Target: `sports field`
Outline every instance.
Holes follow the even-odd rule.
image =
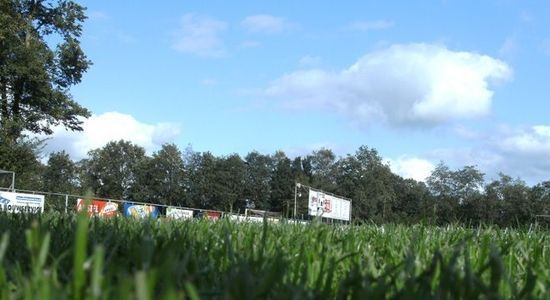
[[[285,224],[237,223],[226,220],[212,221],[205,220],[171,221],[165,219],[144,221],[121,218],[106,219],[90,218],[83,215],[47,213],[40,216],[17,214],[0,214],[0,299],[180,299],[184,298],[197,299],[398,299],[461,298],[468,299],[527,298],[548,299],[550,295],[550,235],[548,231],[534,227],[521,229],[474,228],[390,225],[369,225],[333,226],[325,224]]]

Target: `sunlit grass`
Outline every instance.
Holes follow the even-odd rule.
[[[75,215],[47,214],[38,217],[2,214],[0,218],[0,295],[2,299],[23,298],[58,299],[62,298],[87,299],[153,299],[210,298],[243,299],[266,298],[304,299],[335,298],[354,299],[377,298],[548,298],[550,277],[549,233],[541,229],[498,229],[489,227],[473,229],[451,226],[442,228],[420,225],[360,225],[350,226],[232,223],[228,221],[141,221],[122,218],[104,220]]]

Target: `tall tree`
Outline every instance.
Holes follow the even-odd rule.
[[[530,196],[531,201],[533,204],[533,213],[536,217],[537,221],[548,226],[550,225],[550,181],[546,181],[536,185],[531,189]]]
[[[217,160],[214,181],[212,184],[216,194],[216,202],[217,204],[215,208],[227,211],[238,211],[244,206],[244,190],[246,166],[244,162],[238,154],[232,154]]]
[[[137,166],[136,184],[133,185],[133,191],[134,199],[138,201],[173,205],[186,206],[185,191],[185,177],[184,163],[181,151],[173,144],[164,144],[158,152],[154,153],[151,159],[143,159]]]
[[[11,0],[0,0],[0,135],[3,143],[15,144],[25,131],[52,134],[51,126],[60,124],[71,130],[81,130],[81,117],[88,117],[90,112],[73,100],[69,92],[70,87],[80,82],[83,74],[88,69],[90,62],[80,47],[79,37],[82,31],[82,22],[86,19],[83,7],[71,1]]]
[[[529,196],[530,190],[522,180],[518,179],[513,179],[509,176],[501,173],[499,175],[499,179],[492,182],[486,187],[486,197],[497,203],[497,223],[503,226],[512,226],[525,224],[531,221],[535,215],[534,206]]]
[[[193,207],[207,209],[211,209],[218,205],[216,202],[216,193],[212,187],[212,183],[215,182],[217,158],[209,152],[200,153],[187,149],[186,152],[185,163],[188,174],[186,182],[186,189],[190,203]]]
[[[459,219],[464,217],[460,210],[463,205],[475,202],[481,201],[480,193],[484,182],[484,174],[479,171],[473,166],[467,166],[454,172],[441,161],[426,181],[430,190],[436,198],[435,209],[437,213],[438,221],[441,224],[458,221]]]
[[[41,175],[43,167],[41,163],[39,154],[43,143],[35,139],[21,139],[14,144],[4,143],[0,138],[0,169],[16,172],[15,188],[22,189],[37,190],[41,185]],[[0,176],[0,187],[8,187],[11,183],[11,176],[5,175]]]
[[[110,142],[103,147],[89,152],[89,159],[83,162],[85,185],[91,188],[95,194],[102,197],[120,199],[128,199],[132,198],[132,188],[136,181],[137,169],[144,159],[148,159],[145,155],[145,150],[141,147],[133,144],[130,142],[121,140],[116,142]]]
[[[433,200],[426,185],[422,182],[418,182],[412,179],[402,179],[395,175],[394,188],[396,192],[397,200],[396,204],[393,208],[395,212],[398,221],[412,223],[421,221],[431,223],[434,221],[433,214]]]
[[[271,210],[280,212],[285,211],[287,216],[289,216],[291,199],[293,201],[293,190],[295,182],[295,178],[293,177],[290,159],[282,151],[278,151],[273,157],[275,167],[272,175],[271,184],[270,204]]]
[[[396,197],[392,183],[393,175],[390,170],[389,166],[383,163],[382,159],[376,150],[362,145],[357,151],[355,157],[360,162],[361,178],[361,189],[358,194],[364,196],[357,198],[364,201],[373,208],[373,212],[366,213],[375,221],[383,222],[392,220],[393,216],[392,208],[396,201]]]
[[[268,155],[263,155],[255,151],[248,154],[245,158],[247,169],[246,167],[245,186],[245,197],[254,203],[256,208],[267,210],[271,209],[269,202],[271,191],[271,185],[270,183],[272,174],[273,166],[272,158]]]
[[[73,194],[77,192],[78,186],[77,168],[76,163],[71,160],[69,156],[65,151],[50,153],[50,155],[46,167],[44,168],[43,179],[43,190],[48,192],[67,193]]]
[[[308,160],[311,164],[312,181],[312,185],[317,188],[321,189],[325,191],[333,192],[335,189],[336,181],[334,176],[335,172],[335,167],[336,157],[334,153],[329,149],[323,148],[314,152],[308,156]]]

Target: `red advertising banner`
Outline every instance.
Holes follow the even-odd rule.
[[[88,215],[90,216],[109,217],[113,217],[118,215],[118,203],[104,201],[102,200],[94,200],[89,201],[88,208]],[[81,211],[84,209],[85,201],[84,199],[78,199],[77,204],[77,211]]]
[[[207,218],[211,220],[218,220],[221,216],[221,212],[217,212],[209,211],[207,213]]]

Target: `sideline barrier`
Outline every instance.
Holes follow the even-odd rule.
[[[87,210],[89,216],[100,217],[108,217],[123,216],[141,218],[151,217],[155,219],[162,217],[168,219],[174,220],[199,219],[218,220],[226,217],[230,220],[241,222],[252,222],[259,223],[263,222],[265,216],[268,222],[273,223],[286,222],[300,224],[307,224],[311,222],[303,219],[283,219],[280,213],[250,209],[246,209],[244,215],[229,213],[221,211],[160,204],[155,204],[136,201],[132,201],[97,197],[93,196],[89,201]],[[71,211],[81,211],[86,206],[86,196],[60,193],[15,189],[0,188],[1,195],[8,194],[18,194],[35,199],[41,199],[40,205],[33,208],[28,208],[16,210],[15,213],[28,209],[29,212],[60,211],[64,210],[65,214]],[[10,197],[0,197],[0,211],[5,210],[10,211],[6,203],[13,203]],[[48,206],[48,201],[52,199],[56,199],[58,205]],[[29,205],[24,205],[24,207],[32,207]]]

